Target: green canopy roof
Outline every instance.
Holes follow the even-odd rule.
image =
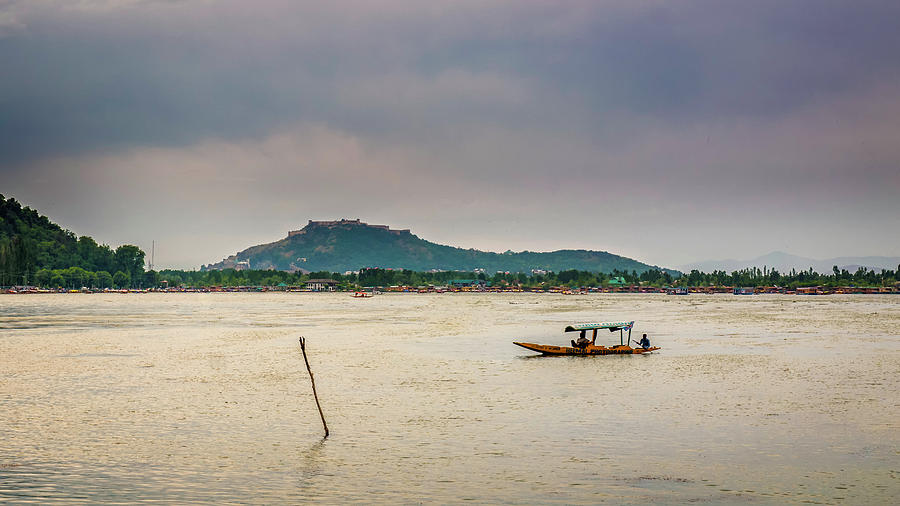
[[[599,329],[608,329],[612,332],[618,330],[630,330],[635,322],[633,321],[626,322],[614,322],[592,323],[582,323],[570,325],[565,328],[565,332]]]

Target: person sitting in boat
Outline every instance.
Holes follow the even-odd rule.
[[[646,350],[647,349],[651,346],[650,344],[650,340],[648,339],[647,334],[643,334],[643,336],[639,343],[638,343],[642,348]]]
[[[592,342],[586,338],[586,331],[582,330],[579,337],[577,341],[573,340],[572,342],[572,346],[578,348],[585,348]]]

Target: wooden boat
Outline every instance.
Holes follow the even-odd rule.
[[[628,322],[586,323],[567,326],[564,332],[580,332],[580,337],[585,339],[587,330],[593,331],[591,341],[583,346],[578,346],[573,339],[572,346],[558,346],[519,342],[514,342],[515,345],[546,355],[621,355],[642,354],[657,351],[659,347],[644,348],[640,347],[632,348],[629,344],[634,321]],[[603,346],[596,344],[597,333],[599,329],[607,329],[611,332],[620,331],[620,345]],[[628,343],[625,342],[625,330],[628,330]]]
[[[359,291],[352,293],[352,297],[357,298],[369,298],[373,296],[374,294],[370,292]]]

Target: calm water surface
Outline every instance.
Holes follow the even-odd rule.
[[[0,295],[0,502],[75,502],[280,503],[315,502],[640,503],[651,501],[733,503],[896,503],[900,488],[900,296],[730,296],[472,294],[384,295],[358,300],[343,294],[271,293],[265,294]],[[565,345],[571,337],[561,329],[572,321],[631,320],[663,350],[650,356],[539,357],[510,343],[515,340]],[[325,441],[297,338],[305,335],[325,416],[333,435]],[[603,341],[618,342],[617,334],[601,334]]]

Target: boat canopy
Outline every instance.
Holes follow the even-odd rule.
[[[630,331],[635,322],[633,321],[629,321],[627,322],[614,322],[592,323],[581,323],[570,325],[565,328],[565,332],[570,332],[591,330],[598,329],[608,329],[612,332],[619,330],[626,330]]]

